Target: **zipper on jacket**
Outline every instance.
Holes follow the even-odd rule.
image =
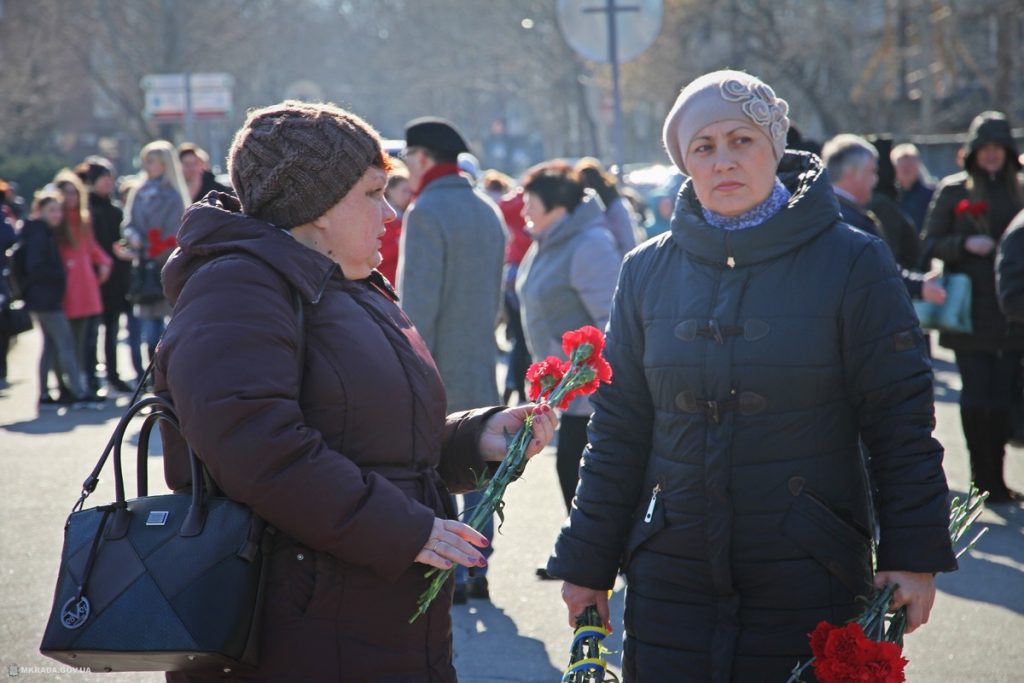
[[[645,514],[644,521],[646,523],[650,523],[653,518],[653,514],[656,504],[658,495],[661,491],[661,486],[659,482],[653,487],[651,498]]]
[[[727,232],[725,238],[725,248],[727,257],[726,262],[726,266],[731,269],[735,267],[736,263],[735,259],[732,254],[731,239],[731,234]]]
[[[317,290],[314,294],[314,298],[309,302],[316,306],[322,297],[335,271],[341,269],[337,264],[333,264],[329,269],[326,276],[320,284]]]

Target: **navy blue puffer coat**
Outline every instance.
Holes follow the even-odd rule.
[[[682,188],[670,233],[655,238],[626,256],[609,325],[607,356],[614,369],[614,382],[598,391],[574,507],[547,568],[552,574],[593,589],[610,589],[621,566],[627,573],[625,675],[627,681],[784,681],[795,664],[809,655],[808,634],[821,619],[840,623],[858,614],[857,598],[870,586],[873,518],[869,480],[874,482],[880,535],[877,553],[878,570],[948,571],[956,568],[946,528],[947,485],[942,467],[943,448],[933,439],[932,377],[922,333],[892,257],[882,241],[842,223],[830,183],[817,156],[788,153],[778,175],[794,194],[789,204],[763,225],[731,233],[706,224],[690,184]]]

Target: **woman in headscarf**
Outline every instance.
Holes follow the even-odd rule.
[[[625,681],[785,681],[797,662],[810,656],[808,635],[821,620],[841,624],[858,615],[873,585],[899,584],[891,607],[908,606],[910,631],[927,621],[935,594],[933,573],[956,568],[947,529],[946,487],[940,446],[933,438],[932,375],[922,333],[892,257],[883,242],[844,224],[822,163],[814,154],[785,152],[788,106],[768,85],[746,73],[719,70],[684,87],[665,123],[664,140],[673,162],[689,176],[679,195],[671,231],[630,254],[623,264],[611,312],[606,352],[616,380],[597,392],[573,510],[547,567],[550,574],[563,578],[570,620],[591,603],[608,619],[608,592],[622,568],[627,578],[624,668]],[[877,573],[872,569],[872,510],[868,472],[877,492]]]

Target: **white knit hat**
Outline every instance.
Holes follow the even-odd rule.
[[[776,96],[772,88],[757,78],[747,73],[730,70],[722,70],[703,75],[683,88],[665,122],[663,133],[665,147],[676,166],[685,173],[685,153],[696,134],[710,124],[725,120],[750,120],[772,143],[776,159],[780,161],[785,151],[786,137],[790,122],[787,116],[790,107],[786,101]]]

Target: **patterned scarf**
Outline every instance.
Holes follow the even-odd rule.
[[[736,216],[724,216],[708,209],[702,207],[703,216],[708,223],[717,228],[729,231],[740,230],[754,227],[762,224],[771,218],[785,206],[791,197],[791,193],[776,176],[774,188],[768,198],[748,211]]]

